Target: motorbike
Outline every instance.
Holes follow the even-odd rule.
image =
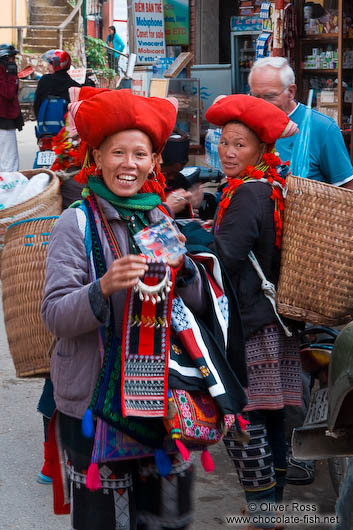
[[[53,150],[53,135],[44,135],[39,137],[37,142],[38,146],[38,150],[36,154],[35,160],[33,165],[33,169],[44,168],[50,168],[54,162],[56,157],[55,153]]]
[[[343,367],[349,370],[350,361],[347,357],[353,348],[341,339],[341,334],[338,330],[321,326],[310,326],[303,331],[301,336],[302,340],[301,354],[303,369],[311,373],[314,383],[308,410],[303,426],[294,430],[292,440],[292,448],[294,457],[300,460],[310,459],[328,459],[328,465],[330,477],[334,491],[338,496],[340,486],[347,470],[350,455],[353,455],[353,446],[348,436],[352,434],[351,426],[346,432],[346,427],[353,425],[353,417],[348,419],[347,400],[343,410],[344,398],[344,388],[334,380],[334,375],[337,370],[336,365],[341,362],[338,352],[345,351],[345,356],[349,362]],[[352,377],[345,375],[346,385],[353,391]]]
[[[186,167],[180,171],[181,174],[184,178],[184,182],[183,186],[186,191],[196,184],[206,184],[210,183],[219,184],[225,176],[222,172],[216,169],[202,166],[192,166],[190,167]],[[200,219],[205,220],[213,219],[217,206],[217,199],[214,194],[208,192],[204,192],[203,199],[199,208],[199,215]]]

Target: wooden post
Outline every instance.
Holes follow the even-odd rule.
[[[272,56],[278,56],[282,57],[284,55],[283,44],[283,29],[284,7],[284,0],[275,0],[274,17],[273,42]]]
[[[338,106],[337,110],[338,112],[338,126],[342,129],[342,85],[343,57],[343,0],[338,0],[338,44],[337,55],[338,63],[337,67],[338,73],[338,84],[337,88]]]
[[[62,49],[63,45],[63,30],[59,27],[58,31],[59,49]]]
[[[351,122],[351,126],[350,143],[350,156],[351,162],[353,165],[353,125]],[[353,117],[353,101],[352,99],[351,113],[352,119]]]
[[[189,32],[189,44],[188,51],[190,51],[193,55],[193,59],[192,64],[195,63],[196,45],[196,4],[195,0],[190,0],[189,3],[189,25],[190,23]]]
[[[18,39],[19,51],[22,56],[23,53],[23,29],[24,28],[20,27],[18,29]]]

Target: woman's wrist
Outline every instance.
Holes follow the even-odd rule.
[[[106,280],[105,275],[104,276],[100,278],[99,283],[100,283],[100,287],[102,294],[106,300],[108,300],[111,294],[109,291]]]

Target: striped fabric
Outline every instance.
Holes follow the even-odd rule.
[[[265,327],[249,339],[246,343],[246,352],[248,372],[248,405],[243,409],[247,411],[264,409],[269,410],[281,409],[286,405],[301,406],[302,400],[301,365],[299,350],[299,340],[295,337],[286,337],[279,325],[275,324]]]

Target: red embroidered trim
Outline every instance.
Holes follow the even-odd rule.
[[[235,178],[227,178],[228,184],[225,188],[222,195],[216,221],[216,232],[219,227],[221,222],[234,194],[239,186],[250,180],[258,179],[259,180],[265,178],[271,184],[272,188],[271,198],[275,203],[274,213],[275,233],[275,244],[279,249],[281,246],[281,237],[283,225],[282,220],[282,213],[284,209],[283,191],[287,182],[283,179],[277,171],[277,167],[282,165],[281,159],[272,152],[264,154],[261,162],[256,166],[247,166],[241,175]],[[274,185],[275,181],[279,186]]]

